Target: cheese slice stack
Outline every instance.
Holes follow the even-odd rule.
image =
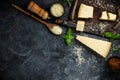
[[[77,35],[76,39],[82,43],[96,52],[100,55],[104,57],[104,58],[107,57],[108,54],[111,47],[112,42],[111,44],[111,42],[101,40],[88,37]]]

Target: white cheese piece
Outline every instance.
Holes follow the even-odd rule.
[[[108,20],[115,21],[117,16],[117,15],[112,13],[108,13]]]
[[[93,12],[94,8],[92,6],[84,5],[86,4],[81,4],[78,12],[78,18],[93,18]]]
[[[77,24],[76,31],[84,31],[85,21],[78,21]]]
[[[106,11],[103,11],[100,18],[102,20],[108,20],[108,16]]]
[[[77,35],[76,39],[82,43],[90,48],[96,52],[100,55],[104,57],[104,58],[107,57],[108,54],[111,47],[112,42],[111,44],[111,42],[101,40],[88,37],[84,37],[84,36]]]

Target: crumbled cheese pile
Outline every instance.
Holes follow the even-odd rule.
[[[96,33],[100,31],[99,30],[102,32],[104,32],[105,28],[110,24],[106,22],[95,23],[93,22],[87,22],[85,23],[89,25],[86,25],[86,28],[88,28],[88,26],[91,31],[95,31]],[[96,27],[97,26],[99,27]]]
[[[106,1],[108,0],[83,0],[84,3],[88,3],[95,7],[98,7],[104,9],[104,10],[115,11],[115,8],[113,4],[110,4]]]
[[[102,30],[109,25],[107,22],[100,22],[98,26],[100,27],[100,30]]]
[[[78,64],[79,65],[85,62],[85,58],[82,56],[83,50],[84,49],[80,46],[75,46],[74,45],[73,50],[72,52],[75,57],[75,60]]]

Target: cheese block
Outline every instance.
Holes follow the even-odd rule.
[[[76,31],[84,31],[85,21],[77,21]]]
[[[108,16],[106,11],[103,11],[100,18],[102,20],[108,20]]]
[[[78,18],[93,18],[93,12],[94,8],[92,6],[84,5],[86,4],[81,4],[78,12]]]
[[[117,16],[117,15],[112,13],[108,13],[108,20],[115,21]]]
[[[111,42],[101,40],[88,37],[77,35],[76,39],[82,43],[96,52],[100,55],[104,57],[105,58],[106,58],[108,54],[111,47],[112,42],[111,44]]]

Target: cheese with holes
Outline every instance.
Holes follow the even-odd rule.
[[[112,13],[108,13],[108,20],[115,21],[117,16],[117,15]]]
[[[77,22],[76,31],[84,31],[85,21],[79,21]]]
[[[112,42],[111,44],[111,42],[101,40],[88,37],[77,35],[76,39],[88,47],[96,52],[100,55],[104,57],[104,58],[107,57],[108,54],[111,47]]]
[[[93,12],[94,8],[92,6],[84,5],[86,4],[81,4],[78,12],[78,18],[93,18]]]
[[[103,11],[100,18],[102,20],[108,20],[108,16],[106,11]]]

